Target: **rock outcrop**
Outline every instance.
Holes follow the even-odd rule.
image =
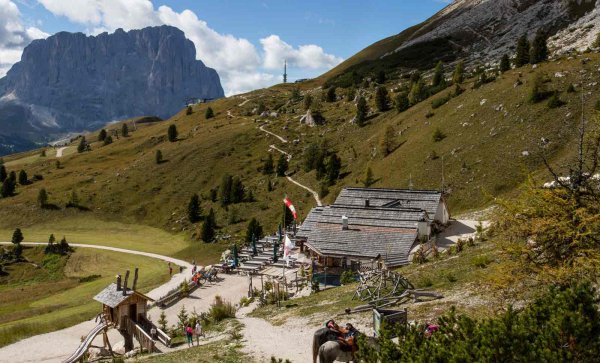
[[[166,119],[180,110],[188,98],[203,99],[219,98],[224,96],[219,77],[215,70],[205,66],[201,61],[197,60],[194,44],[178,29],[167,25],[126,32],[120,29],[111,34],[103,33],[96,36],[87,36],[81,33],[60,32],[43,40],[35,40],[25,48],[21,61],[15,64],[0,82],[0,135],[13,136],[42,142],[50,135],[94,129],[109,121],[144,115],[155,115]]]

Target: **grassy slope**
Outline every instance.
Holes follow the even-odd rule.
[[[528,67],[508,72],[496,81],[472,91],[468,82],[465,93],[434,111],[435,115],[429,119],[424,116],[431,111],[431,98],[400,114],[392,110],[376,116],[363,129],[349,123],[356,109],[350,102],[322,103],[322,111],[328,122],[325,126],[310,128],[298,124],[298,117],[303,114],[301,102],[287,103],[293,85],[283,85],[213,102],[216,118],[204,120],[205,105],[195,106],[193,115],[186,116],[183,111],[168,121],[140,127],[127,138],[122,138],[107,147],[94,142],[90,153],[68,155],[61,159],[63,169],[56,169],[53,157],[27,165],[28,174],[43,174],[44,180],[18,189],[18,196],[0,201],[0,229],[5,238],[14,227],[19,226],[41,237],[52,229],[47,226],[57,225],[56,235],[70,234],[81,215],[92,226],[96,220],[153,226],[176,234],[157,238],[168,240],[186,239],[197,233],[198,225],[192,227],[186,220],[186,206],[192,192],[203,195],[203,209],[215,208],[221,231],[241,238],[248,219],[256,216],[268,230],[274,230],[280,218],[282,196],[288,193],[303,217],[315,203],[307,192],[281,178],[273,178],[276,190],[267,193],[266,178],[258,171],[271,143],[294,154],[290,168],[296,179],[318,190],[314,172],[305,174],[300,166],[302,150],[308,142],[325,140],[342,158],[345,178],[332,187],[326,201],[331,201],[343,186],[360,185],[365,168],[370,165],[379,180],[375,187],[407,187],[411,176],[415,188],[439,188],[441,181],[441,164],[443,155],[446,184],[451,192],[449,202],[453,213],[486,206],[492,196],[511,193],[527,174],[541,169],[540,159],[536,158],[537,144],[541,137],[549,138],[552,156],[556,161],[575,151],[566,147],[572,138],[581,111],[577,93],[562,93],[561,98],[568,102],[566,106],[551,110],[543,103],[532,105],[526,102],[529,85],[537,72],[551,75],[547,88],[564,91],[569,83],[579,83],[582,79],[579,70],[586,69],[585,84],[598,77],[599,55],[589,54],[592,61],[583,66],[579,58],[544,64],[534,70]],[[238,205],[227,210],[207,200],[210,188],[218,187],[223,173],[241,176],[247,188],[251,189],[257,201]],[[292,140],[299,139],[299,144],[283,144],[258,130],[254,117],[243,116],[256,106],[261,101],[271,110],[285,104],[288,112],[271,121],[267,128]],[[77,190],[83,205],[90,207],[90,212],[67,210],[41,210],[34,205],[40,187],[48,189],[51,203],[63,206],[72,190]],[[385,159],[378,150],[380,137],[388,124],[403,132],[397,141],[401,146]],[[227,246],[225,242],[214,250],[199,242],[175,243],[171,254],[185,257],[201,256]],[[181,140],[172,144],[165,140],[166,129],[170,123],[177,124]],[[449,137],[435,144],[431,134],[438,127]],[[114,226],[106,225],[93,233],[109,236],[116,232]],[[168,161],[157,166],[154,160],[155,152],[160,149]],[[148,241],[147,250],[162,249],[161,242]],[[230,213],[236,214],[242,221],[229,225]],[[513,88],[520,72],[524,85]],[[554,78],[556,71],[567,71],[565,78]],[[440,159],[429,160],[428,155],[435,150]],[[596,86],[587,88],[595,98],[598,90]],[[117,244],[127,247],[130,242],[123,238]],[[587,113],[592,114],[592,102],[587,102]],[[398,84],[398,80],[388,82],[388,89]],[[531,156],[523,158],[522,151],[529,151]],[[246,99],[251,100],[241,107],[237,106]],[[373,87],[366,92],[373,94]]]
[[[90,318],[100,312],[100,304],[91,299],[112,281],[117,273],[123,273],[127,269],[140,268],[139,290],[146,292],[169,279],[168,272],[165,265],[145,257],[112,252],[83,249],[77,249],[68,259],[64,257],[50,260],[44,255],[42,247],[25,247],[24,254],[29,260],[38,264],[40,268],[24,263],[14,264],[5,268],[10,275],[0,277],[0,341],[0,347],[25,337],[65,328]],[[78,279],[98,274],[100,277],[89,282],[80,282]]]

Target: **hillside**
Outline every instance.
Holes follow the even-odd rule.
[[[294,85],[284,85],[194,106],[191,116],[183,110],[168,121],[136,125],[129,121],[130,137],[116,139],[107,147],[96,141],[98,132],[85,136],[92,142],[90,152],[76,153],[77,139],[65,152],[57,169],[55,154],[48,150],[45,157],[39,157],[40,150],[4,158],[8,171],[25,169],[30,177],[39,173],[44,179],[17,188],[16,196],[0,199],[0,227],[3,238],[7,239],[14,226],[21,226],[26,233],[61,229],[55,233],[66,234],[93,226],[95,220],[158,227],[191,241],[196,241],[200,224],[191,225],[186,218],[187,204],[192,193],[200,193],[204,212],[214,207],[221,235],[232,234],[235,241],[242,238],[249,218],[256,217],[269,232],[275,229],[281,217],[281,200],[286,194],[292,199],[302,219],[316,202],[310,193],[282,178],[264,176],[260,170],[272,144],[293,155],[288,173],[296,180],[315,190],[321,189],[313,171],[305,172],[302,167],[302,153],[309,143],[325,143],[343,159],[341,177],[324,198],[324,202],[332,201],[343,186],[361,185],[367,165],[371,167],[376,180],[375,187],[408,187],[410,183],[416,188],[440,188],[442,181],[442,163],[450,208],[453,214],[487,206],[495,196],[512,194],[529,173],[543,177],[538,145],[542,138],[549,140],[547,147],[551,160],[557,162],[575,153],[570,145],[581,115],[580,89],[583,83],[586,97],[585,112],[591,117],[598,98],[600,55],[585,54],[509,71],[490,83],[472,90],[473,78],[463,84],[464,92],[432,112],[432,101],[451,91],[447,89],[401,113],[394,110],[372,114],[366,126],[360,128],[349,122],[355,114],[355,104],[344,99],[345,90],[337,89],[338,101],[320,103],[321,112],[326,120],[325,125],[312,128],[299,124],[299,117],[304,114],[301,98],[310,92],[316,98],[320,97],[320,89],[303,90],[300,99],[290,101]],[[225,208],[210,200],[210,189],[218,189],[225,173],[241,178],[247,192],[252,191],[255,201],[235,204]],[[546,78],[545,88],[558,91],[565,106],[549,109],[546,101],[531,105],[527,100],[534,77],[544,74]],[[388,126],[393,126],[395,150],[385,158],[380,149],[380,139]],[[173,249],[172,253],[184,256],[198,255],[206,245],[200,242],[190,242],[189,247]],[[36,206],[37,193],[44,187],[56,209],[41,209]],[[63,207],[74,190],[88,211]],[[277,117],[261,118],[250,113],[261,103],[269,110],[278,112]],[[170,124],[177,125],[180,140],[170,143],[165,135]],[[263,122],[266,129],[290,141],[285,144],[258,129]],[[374,111],[373,96],[376,85],[372,83],[364,92]],[[393,79],[386,82],[387,89],[395,89],[407,80]],[[204,115],[208,105],[215,111],[216,117],[207,121]],[[447,137],[435,143],[432,136],[437,128]],[[166,161],[156,165],[155,154],[159,149]],[[269,178],[274,184],[272,192],[266,189]],[[575,84],[575,92],[565,92],[570,84]],[[86,220],[85,226],[78,227],[80,219]],[[119,123],[109,128],[121,129]]]
[[[573,50],[582,51],[589,47],[597,33],[600,20],[600,3],[595,0],[576,1],[572,0],[556,1],[534,0],[459,0],[453,2],[430,18],[423,22],[373,44],[362,50],[319,78],[324,81],[347,72],[355,71],[362,75],[381,69],[389,70],[398,67],[413,69],[425,69],[432,68],[438,60],[449,61],[464,59],[469,63],[478,63],[497,62],[501,55],[513,52],[515,40],[523,34],[528,34],[530,40],[538,30],[544,31],[548,36],[553,37],[552,51],[559,53]]]

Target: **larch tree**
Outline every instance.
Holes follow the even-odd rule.
[[[357,103],[356,116],[356,124],[360,127],[364,126],[366,122],[368,111],[368,106],[366,101],[364,97],[360,96]]]
[[[453,74],[452,81],[455,84],[462,84],[464,80],[464,62],[460,61],[456,66]]]
[[[529,63],[530,59],[529,50],[530,52],[530,44],[528,40],[527,35],[523,35],[517,40],[516,54],[514,62],[516,67],[521,67]]]
[[[383,112],[388,110],[389,106],[389,99],[388,92],[385,86],[381,86],[377,88],[375,96],[375,103],[378,110],[378,111]]]
[[[504,54],[501,58],[499,66],[499,69],[501,73],[504,73],[511,69],[510,61],[508,55],[506,54]]]
[[[200,199],[198,195],[199,194],[194,193],[191,197],[187,209],[188,219],[191,223],[195,223],[201,220],[201,212]]]
[[[178,137],[178,133],[176,125],[172,124],[171,124],[168,129],[167,135],[170,142],[174,142],[177,141]]]

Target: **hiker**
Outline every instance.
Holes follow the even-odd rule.
[[[196,336],[197,345],[199,346],[199,337],[203,334],[202,327],[199,320],[198,322],[197,320],[195,327],[194,332]]]
[[[188,347],[194,346],[193,345],[193,330],[189,323],[186,327],[185,330],[185,332],[187,340]]]
[[[169,271],[169,275],[172,276],[173,269],[170,262],[168,264]]]

